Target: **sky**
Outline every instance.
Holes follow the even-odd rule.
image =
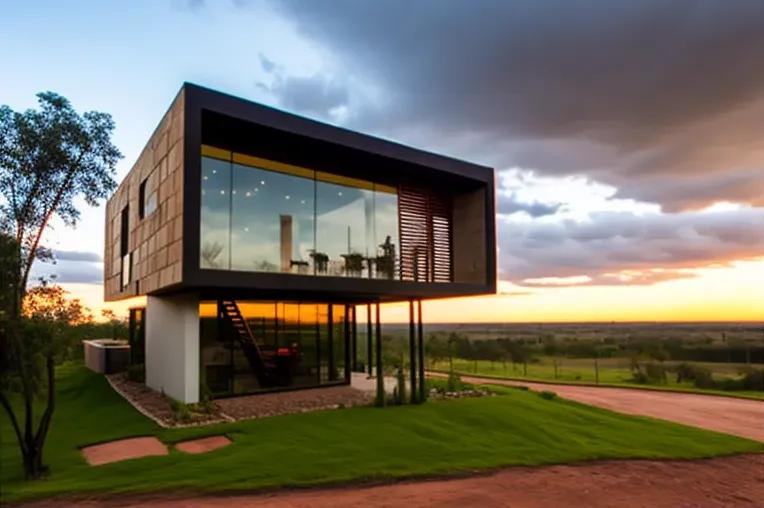
[[[639,2],[532,0],[368,0],[136,0],[126,2],[31,0],[26,2],[0,1],[0,47],[14,49],[0,54],[0,102],[18,111],[36,106],[35,93],[49,89],[67,97],[78,111],[96,110],[111,113],[117,125],[113,140],[125,156],[117,168],[119,181],[128,171],[183,82],[189,81],[316,119],[493,167],[497,169],[499,295],[426,303],[424,318],[430,322],[505,321],[764,320],[764,73],[764,2],[760,0],[643,0]],[[59,253],[56,265],[36,265],[34,274],[55,273],[63,286],[93,309],[111,308],[121,313],[136,301],[107,305],[102,301],[103,209],[83,206],[82,220],[74,231],[56,223],[44,240]],[[405,306],[383,309],[385,320],[406,319]]]

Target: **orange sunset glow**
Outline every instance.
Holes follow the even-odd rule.
[[[501,294],[492,296],[424,302],[423,312],[427,322],[437,323],[486,322],[668,321],[764,321],[764,290],[752,281],[764,281],[764,260],[748,262],[733,263],[733,267],[699,270],[696,278],[665,282],[654,286],[580,287],[545,289],[529,289],[515,287],[506,283],[500,283]],[[128,307],[145,305],[145,298],[139,298],[113,303],[103,303],[102,287],[94,285],[64,284],[65,288],[86,305],[99,313],[106,307],[126,316]],[[408,322],[408,303],[382,305],[382,319],[386,322]],[[202,315],[215,314],[210,303],[207,307],[202,306]],[[366,320],[365,310],[359,310],[358,315],[359,323]],[[243,305],[243,311],[249,315],[252,311]]]

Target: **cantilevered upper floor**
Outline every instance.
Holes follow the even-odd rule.
[[[106,206],[105,299],[111,301],[139,295],[193,291],[206,298],[342,299],[346,301],[388,301],[488,294],[496,291],[496,260],[494,174],[492,169],[429,153],[308,119],[188,83],[184,85],[138,159]]]

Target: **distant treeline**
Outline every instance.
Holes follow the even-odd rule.
[[[533,338],[504,338],[474,340],[465,334],[437,332],[427,334],[425,340],[425,356],[431,361],[442,361],[451,357],[496,362],[531,363],[540,356],[576,358],[637,358],[661,361],[725,363],[745,363],[764,364],[764,340],[746,344],[731,339],[723,343],[710,343],[706,340],[690,340],[643,338],[633,336],[621,338],[608,338],[600,340],[588,339],[555,338],[552,334],[540,335]],[[407,338],[399,334],[394,336],[386,336],[383,341],[383,351],[391,360],[407,354]]]

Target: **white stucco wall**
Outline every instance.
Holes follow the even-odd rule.
[[[199,300],[197,295],[184,295],[163,297],[147,296],[145,335],[146,359],[146,384],[152,388],[185,403],[194,403],[199,401]]]

